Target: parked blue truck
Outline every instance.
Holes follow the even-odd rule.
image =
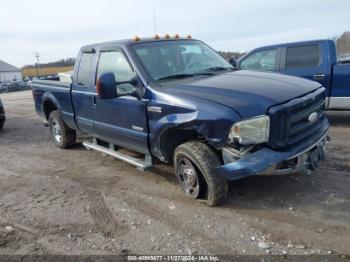
[[[89,134],[92,138],[82,144],[87,148],[97,150],[132,164],[143,170],[150,168],[156,162],[172,163],[182,189],[190,197],[203,200],[211,206],[221,203],[227,197],[228,181],[255,175],[295,173],[305,169],[315,169],[324,156],[329,124],[325,114],[325,104],[326,90],[321,84],[300,78],[268,73],[236,70],[211,48],[201,41],[189,38],[169,37],[161,38],[157,36],[153,38],[123,40],[84,46],[78,54],[71,83],[52,81],[33,81],[32,88],[36,110],[48,123],[53,141],[58,147],[67,148],[75,145],[77,132]],[[120,147],[143,155],[143,159],[121,152]]]
[[[322,86],[326,88],[326,108],[329,110],[350,110],[350,57],[337,58],[335,42],[332,40],[315,40],[311,41],[307,41],[266,46],[257,48],[247,53],[237,61],[238,68],[246,70],[269,71],[279,72],[285,74],[302,77],[319,82]]]

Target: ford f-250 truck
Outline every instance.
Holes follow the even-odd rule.
[[[54,143],[63,149],[75,145],[77,131],[89,134],[92,140],[82,143],[86,148],[96,150],[128,162],[143,170],[151,167],[155,160],[173,164],[182,189],[190,197],[203,200],[211,206],[219,204],[226,196],[228,188],[227,181],[254,175],[291,173],[306,169],[315,169],[323,158],[329,124],[325,114],[325,88],[316,82],[294,77],[269,73],[236,70],[216,52],[201,41],[189,38],[169,37],[161,38],[157,36],[152,38],[115,41],[85,46],[81,49],[77,58],[71,83],[48,81],[33,81],[32,89],[36,111],[48,122]],[[143,160],[118,149],[124,148],[145,156]]]
[[[333,40],[315,40],[313,41],[308,41],[274,45],[257,48],[249,52],[237,61],[238,68],[247,70],[270,71],[275,71],[280,73],[302,77],[316,81],[326,88],[326,108],[329,110],[350,110],[350,58],[337,59],[335,43]]]

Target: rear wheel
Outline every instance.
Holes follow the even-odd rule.
[[[226,180],[218,174],[216,173],[215,168],[221,164],[220,160],[213,150],[207,145],[203,143],[195,141],[190,141],[178,146],[175,151],[174,158],[174,164],[175,172],[179,180],[182,190],[190,197],[196,199],[203,199],[210,206],[214,206],[219,204],[224,201],[227,195],[228,188],[228,184]]]
[[[49,125],[51,136],[56,146],[57,146],[61,148],[68,148],[73,146],[76,142],[76,134],[75,130],[70,129],[64,122],[61,117],[58,111],[57,110],[50,112],[49,119]]]

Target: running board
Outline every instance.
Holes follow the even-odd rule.
[[[139,159],[125,154],[117,151],[115,149],[115,145],[111,143],[109,143],[109,148],[102,146],[98,145],[96,138],[93,137],[93,142],[89,142],[87,141],[83,142],[83,146],[87,148],[86,149],[90,150],[91,149],[98,151],[104,154],[109,155],[123,161],[135,166],[141,171],[145,171],[149,169],[153,166],[152,163],[152,157],[149,155],[145,155],[145,157],[144,161],[143,161]]]

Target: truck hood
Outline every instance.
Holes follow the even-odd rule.
[[[300,78],[273,73],[240,70],[226,73],[211,77],[184,83],[179,83],[172,87],[166,89],[166,93],[186,98],[194,97],[199,98],[227,106],[235,110],[244,118],[265,114],[271,106],[283,103],[306,94],[315,90],[320,87],[319,83]]]

